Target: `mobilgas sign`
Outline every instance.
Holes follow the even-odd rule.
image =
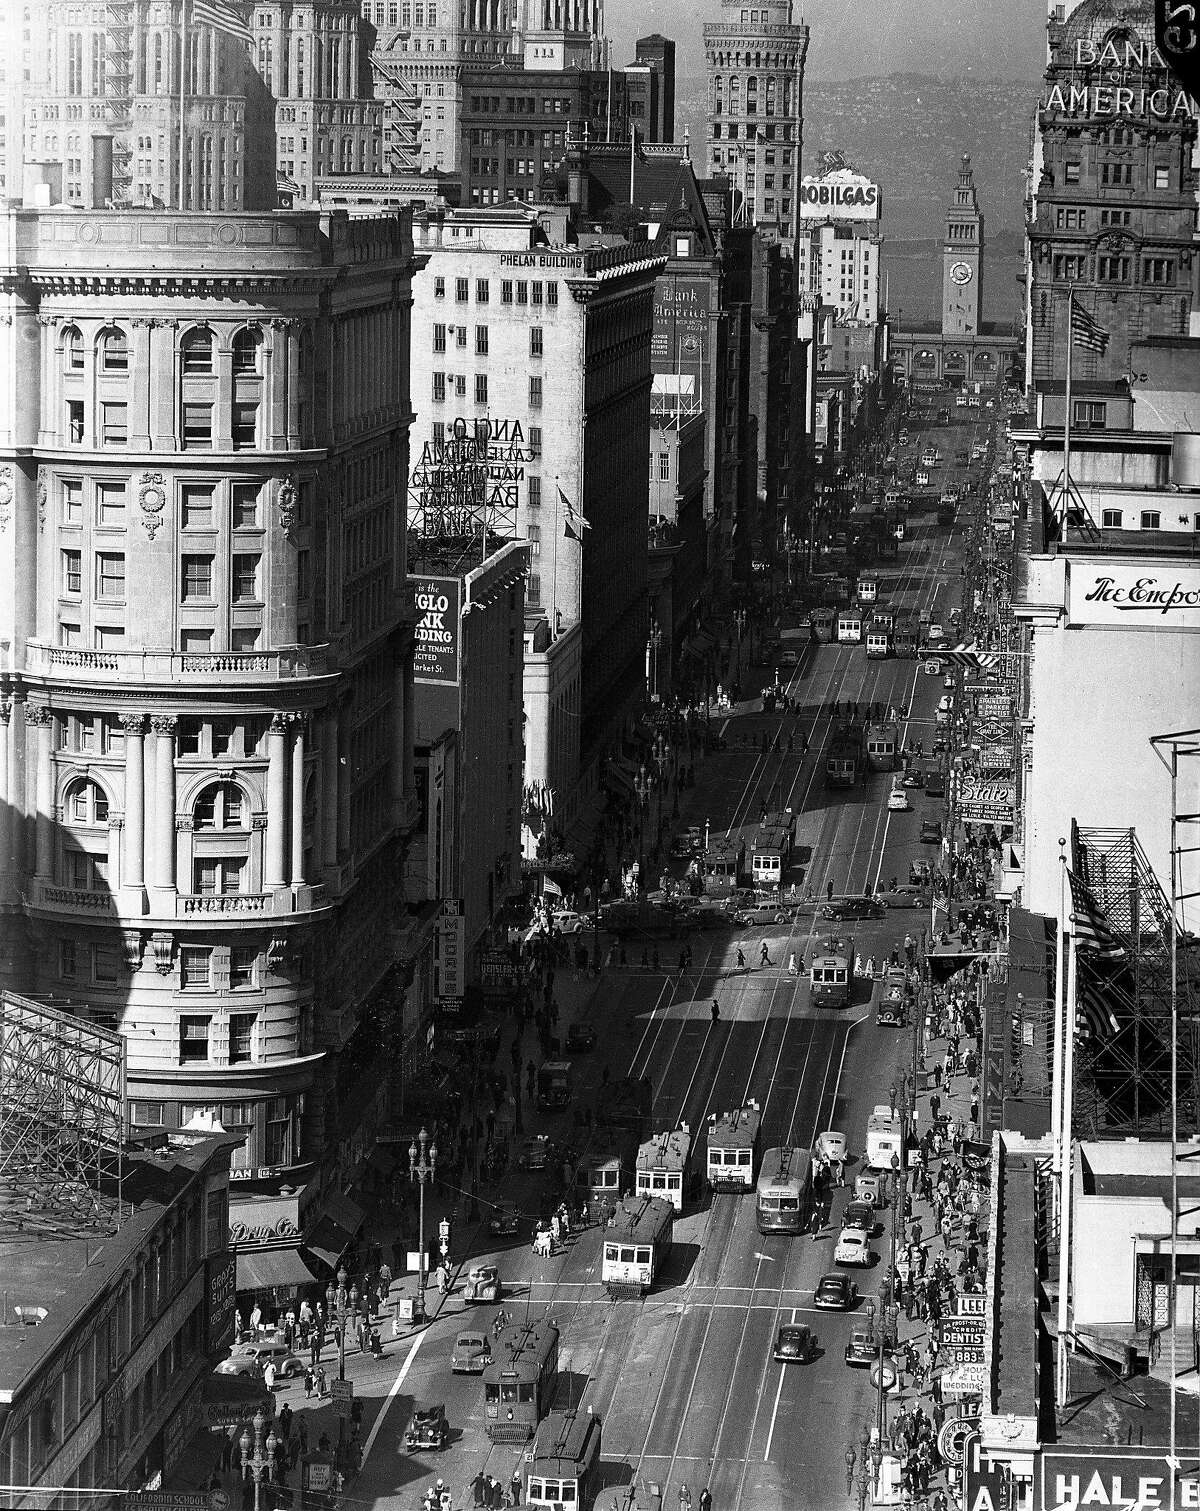
[[[859,175],[846,170],[839,170],[827,175],[802,177],[800,189],[800,214],[802,219],[825,219],[875,221],[879,219],[881,210],[881,197],[878,185]]]
[[[1200,1506],[1200,1483],[1194,1473],[1177,1472],[1173,1502],[1168,1454],[1099,1446],[1092,1448],[1043,1448],[1040,1459],[1040,1511],[1081,1511],[1085,1508],[1102,1507],[1136,1511],[1192,1511]]]

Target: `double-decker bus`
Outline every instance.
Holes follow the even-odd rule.
[[[692,1142],[689,1126],[683,1122],[677,1129],[657,1133],[641,1145],[637,1154],[636,1183],[635,1188],[637,1196],[653,1196],[670,1202],[677,1213],[683,1213]]]
[[[834,788],[853,788],[863,776],[863,751],[864,733],[862,725],[855,721],[848,721],[837,726],[831,735],[825,761],[825,785]]]
[[[835,1008],[844,1007],[849,1003],[852,989],[854,953],[853,940],[832,938],[825,941],[825,949],[813,957],[810,966],[810,997],[813,1005]]]
[[[626,1197],[619,1205],[604,1231],[601,1279],[610,1295],[616,1298],[640,1297],[650,1289],[660,1274],[671,1250],[675,1209],[669,1201],[653,1197]]]
[[[707,1138],[707,1154],[706,1169],[708,1184],[713,1191],[734,1191],[743,1193],[754,1188],[756,1159],[762,1111],[758,1102],[751,1100],[743,1106],[720,1115],[710,1114]]]
[[[757,1182],[756,1219],[759,1233],[800,1234],[806,1226],[811,1192],[812,1161],[810,1151],[793,1146],[772,1147],[764,1153]]]
[[[554,1323],[543,1320],[518,1323],[505,1327],[494,1343],[491,1361],[484,1368],[483,1377],[486,1432],[493,1443],[522,1443],[532,1437],[540,1420],[546,1415],[554,1398],[558,1377],[559,1332]]]
[[[532,1448],[526,1451],[522,1468],[523,1499],[525,1506],[553,1508],[571,1507],[573,1511],[591,1511],[601,1485],[602,1418],[589,1409],[553,1410],[538,1427]]]

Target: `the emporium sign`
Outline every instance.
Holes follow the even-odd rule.
[[[1098,625],[1124,628],[1179,629],[1200,629],[1200,568],[1171,565],[1158,566],[1112,563],[1093,565],[1074,561],[1070,563],[1068,595],[1068,622],[1072,625]]]
[[[801,219],[824,219],[877,222],[881,213],[881,195],[878,185],[850,169],[839,169],[824,175],[801,177],[799,203]]]
[[[458,577],[422,576],[414,580],[417,617],[413,666],[414,682],[457,685],[460,673],[460,616],[462,584]]]
[[[1172,1498],[1170,1461],[1167,1453],[1107,1446],[1066,1448],[1048,1447],[1040,1451],[1037,1511],[1083,1511],[1087,1508],[1102,1507],[1125,1511],[1197,1511],[1200,1506],[1200,1484],[1194,1471],[1177,1468]]]
[[[515,535],[515,520],[526,478],[526,467],[533,457],[520,419],[492,417],[467,420],[459,416],[444,435],[426,440],[408,478],[408,527],[420,540],[469,539],[485,531],[510,536]]]
[[[1075,38],[1074,51],[1064,62],[1078,73],[1078,81],[1054,83],[1041,102],[1041,110],[1069,117],[1104,117],[1164,121],[1189,120],[1197,108],[1186,90],[1168,79],[1168,63],[1155,44],[1130,36],[1113,36],[1103,41],[1089,37]]]

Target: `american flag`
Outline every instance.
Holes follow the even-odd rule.
[[[1125,952],[1103,910],[1084,883],[1072,873],[1068,872],[1071,895],[1071,923],[1077,947],[1102,960],[1120,960],[1125,958]]]
[[[961,643],[949,649],[938,649],[930,653],[945,664],[959,666],[974,670],[986,671],[993,670],[1000,666],[1002,659],[1001,653],[988,652],[971,644]]]
[[[1114,1012],[1104,983],[1081,977],[1078,984],[1077,999],[1076,1026],[1082,1036],[1096,1043],[1103,1043],[1115,1036],[1120,1030],[1120,1023]]]
[[[1080,305],[1073,294],[1069,297],[1070,319],[1070,335],[1073,343],[1100,355],[1105,353],[1109,339],[1109,332],[1086,310]]]
[[[205,25],[231,36],[244,43],[252,42],[252,34],[246,19],[229,0],[191,0],[191,19],[196,24]]]

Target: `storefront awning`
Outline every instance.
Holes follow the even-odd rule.
[[[306,1253],[331,1271],[336,1270],[341,1257],[352,1241],[353,1235],[328,1218],[323,1218],[304,1245]]]
[[[311,1285],[316,1277],[295,1247],[237,1252],[237,1288],[239,1292],[289,1286]]]
[[[249,1376],[210,1374],[204,1377],[200,1403],[200,1414],[203,1425],[209,1428],[236,1426],[249,1422],[260,1408],[269,1419],[274,1415],[275,1401],[271,1393],[267,1392],[262,1381]]]
[[[359,1232],[365,1219],[365,1213],[350,1197],[341,1192],[335,1190],[328,1193],[323,1203],[322,1217],[330,1219],[338,1226],[352,1236]]]

